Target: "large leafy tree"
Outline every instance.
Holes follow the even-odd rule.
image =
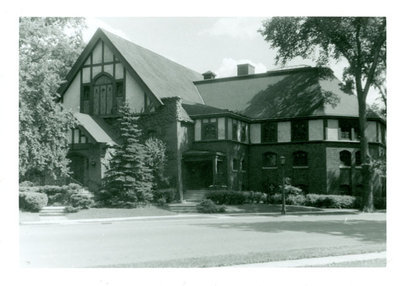
[[[310,58],[314,59],[321,65],[327,64],[331,60],[345,59],[349,63],[343,75],[347,87],[354,88],[358,99],[360,134],[360,145],[364,193],[364,211],[373,211],[373,192],[371,180],[373,169],[371,165],[372,160],[370,155],[366,136],[367,110],[366,99],[371,86],[382,88],[385,81],[386,59],[386,18],[377,17],[275,17],[264,22],[260,32],[273,48],[277,49],[276,61],[284,64],[295,57]],[[384,98],[386,101],[386,93],[384,89]]]
[[[24,17],[19,20],[20,37],[19,42],[19,63],[20,67],[19,78],[19,117],[20,121],[19,132],[19,168],[20,180],[36,180],[46,177],[56,178],[68,174],[68,161],[66,157],[68,148],[67,137],[67,132],[73,125],[72,115],[63,110],[58,102],[57,90],[63,82],[67,73],[83,49],[83,43],[81,31],[85,24],[83,18],[32,18]]]
[[[134,206],[138,203],[148,203],[152,198],[153,177],[152,172],[149,166],[150,157],[145,145],[139,142],[141,135],[141,130],[138,126],[137,122],[138,118],[131,112],[128,105],[124,105],[119,109],[120,117],[117,119],[120,136],[120,144],[113,146],[111,156],[104,179],[104,189],[100,194],[101,199],[108,205],[121,206]]]

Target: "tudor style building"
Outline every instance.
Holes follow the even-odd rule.
[[[119,106],[125,102],[139,115],[145,137],[155,136],[167,143],[168,165],[166,169],[173,185],[184,198],[187,191],[215,186],[236,190],[266,191],[280,183],[280,172],[279,159],[282,155],[286,157],[285,174],[292,179],[292,183],[309,193],[356,194],[361,187],[358,115],[357,97],[340,90],[340,81],[334,77],[332,71],[326,68],[301,67],[271,71],[254,75],[254,67],[248,64],[238,65],[238,76],[225,78],[215,78],[215,74],[209,71],[202,75],[99,28],[67,76],[67,83],[61,89],[63,106],[74,113],[80,125],[70,133],[71,148],[69,154],[74,178],[94,191],[98,189],[110,156],[109,151],[110,146],[118,143],[118,136],[113,127]],[[372,156],[377,157],[385,153],[385,122],[372,112],[368,119],[367,135]],[[381,180],[375,180],[377,192],[382,188]]]

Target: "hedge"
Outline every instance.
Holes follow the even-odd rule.
[[[213,190],[215,191],[210,191],[206,193],[205,198],[211,200],[217,204],[235,205],[239,205],[247,203],[267,203],[267,194],[261,192],[245,191],[239,191],[217,190]]]
[[[197,206],[196,204],[196,209],[201,213],[222,213],[226,211],[226,208],[223,206],[217,206],[212,200],[208,199],[201,201]]]
[[[25,183],[20,184],[20,194],[29,193],[45,194],[48,199],[47,204],[50,205],[63,205],[75,207],[80,209],[83,208],[87,208],[91,207],[94,203],[92,194],[81,186],[77,184],[72,184],[61,186],[46,185],[44,186],[32,186],[31,184],[23,182]]]
[[[35,192],[23,192],[19,193],[19,208],[28,211],[37,212],[47,205],[48,201],[48,198],[46,194],[39,193]]]
[[[312,194],[308,194],[305,198],[305,205],[308,206],[326,208],[355,208],[356,206],[356,197],[344,195],[328,195]]]

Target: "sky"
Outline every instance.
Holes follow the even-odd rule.
[[[255,73],[261,73],[283,67],[275,64],[276,53],[263,38],[258,31],[262,26],[262,22],[267,18],[255,17],[226,17],[222,18],[212,17],[107,17],[98,18],[87,17],[86,21],[88,28],[83,32],[84,40],[88,42],[96,30],[100,27],[118,35],[200,73],[211,70],[219,77],[236,76],[236,64],[249,63],[255,66]],[[347,62],[343,60],[339,62],[332,61],[329,65],[338,79],[342,79],[342,72]],[[315,62],[308,59],[297,58],[288,62],[286,66],[309,65],[315,66]],[[380,95],[375,90],[371,90],[367,100],[372,105]]]

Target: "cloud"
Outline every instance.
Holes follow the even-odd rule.
[[[261,63],[255,63],[250,60],[246,59],[241,59],[237,60],[230,58],[224,58],[220,66],[215,72],[216,73],[218,78],[233,76],[237,76],[237,65],[240,64],[248,63],[254,66],[255,68],[255,73],[264,73],[268,70],[267,69],[265,65]]]
[[[223,36],[227,36],[231,37],[235,39],[254,39],[259,35],[257,31],[261,26],[261,18],[243,18],[237,17],[239,18],[223,18],[219,19],[215,22],[211,28],[204,30],[199,33],[200,35]]]
[[[86,21],[87,27],[83,32],[83,39],[87,44],[92,37],[98,28],[103,28],[108,31],[119,36],[129,40],[129,37],[122,31],[114,28],[102,21],[96,18],[90,17],[86,17]]]

